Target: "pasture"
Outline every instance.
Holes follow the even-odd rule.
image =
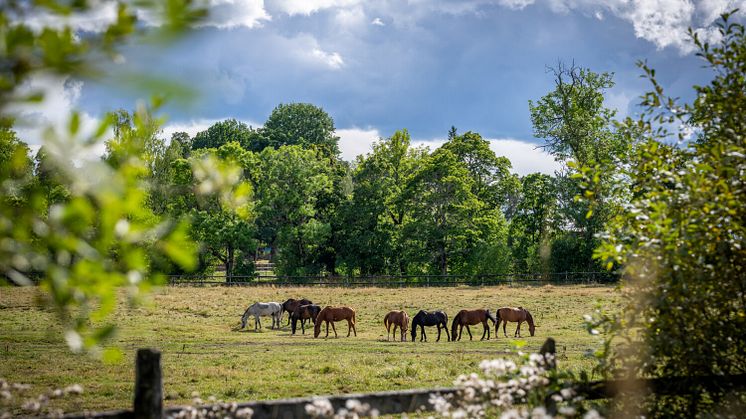
[[[420,309],[442,309],[449,315],[449,324],[457,311],[464,308],[488,308],[493,312],[499,306],[523,306],[531,311],[537,324],[536,337],[529,337],[527,325],[521,327],[525,351],[537,351],[547,336],[557,338],[559,367],[577,370],[591,370],[595,360],[587,353],[598,346],[598,337],[590,336],[583,327],[582,314],[590,313],[598,302],[609,309],[617,303],[612,286],[573,286],[421,288],[388,289],[380,288],[177,288],[167,287],[156,290],[148,304],[131,310],[121,303],[118,310],[119,331],[114,341],[125,353],[120,362],[106,364],[83,355],[71,354],[62,341],[54,313],[37,307],[38,290],[31,288],[0,288],[0,378],[33,385],[31,394],[78,383],[86,389],[82,397],[52,402],[66,411],[97,410],[128,407],[131,403],[134,374],[134,352],[137,348],[154,347],[162,351],[166,404],[189,404],[193,392],[199,392],[204,399],[212,395],[227,401],[262,399],[442,386],[449,386],[459,374],[476,371],[480,360],[510,355],[519,340],[511,338],[516,323],[508,323],[508,339],[501,334],[499,338],[480,342],[482,325],[472,326],[473,341],[469,341],[465,329],[461,342],[434,341],[437,335],[435,327],[428,329],[428,342],[387,342],[382,318],[391,310],[406,310],[412,317]],[[347,338],[347,322],[337,323],[338,339],[314,339],[312,326],[304,335],[291,336],[286,315],[282,318],[282,330],[272,330],[270,318],[262,319],[263,331],[253,332],[253,319],[249,320],[247,330],[235,331],[246,308],[255,301],[283,301],[289,297],[308,298],[321,305],[348,305],[357,311],[357,337]]]

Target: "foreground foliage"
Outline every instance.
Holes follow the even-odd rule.
[[[696,97],[692,103],[683,105],[665,96],[655,77],[655,71],[641,64],[655,90],[645,96],[643,104],[647,110],[639,121],[627,120],[622,129],[637,146],[623,175],[630,179],[631,200],[620,214],[613,218],[597,255],[602,261],[622,264],[624,271],[625,306],[622,314],[598,317],[595,326],[608,332],[605,357],[601,367],[608,373],[620,376],[688,376],[741,374],[746,372],[746,336],[742,332],[746,327],[746,80],[746,36],[743,25],[729,21],[729,15],[724,15],[718,26],[723,39],[712,45],[703,42],[693,33],[693,40],[713,77],[708,85],[695,87]],[[743,409],[744,397],[706,389],[695,384],[691,397],[669,396],[654,397],[643,407],[635,402],[622,404],[632,412],[639,407],[653,416],[694,416],[704,414],[726,414]],[[672,135],[682,142],[671,142]]]

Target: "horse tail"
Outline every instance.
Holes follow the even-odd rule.
[[[489,310],[486,310],[486,314],[487,318],[491,320],[492,321],[496,324],[497,322],[496,317],[491,314]]]
[[[384,318],[383,321],[384,326],[388,329],[388,321],[390,314],[391,313],[387,313]]]

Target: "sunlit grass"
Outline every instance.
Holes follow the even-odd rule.
[[[35,392],[40,393],[49,388],[79,383],[85,387],[85,395],[54,402],[66,411],[130,407],[134,377],[133,355],[137,348],[154,347],[163,351],[164,389],[168,405],[189,403],[193,391],[227,400],[269,399],[312,395],[447,386],[461,373],[476,371],[479,360],[506,355],[518,340],[502,337],[480,343],[481,327],[471,328],[476,340],[469,342],[465,330],[461,342],[435,342],[435,327],[428,330],[429,343],[387,342],[382,319],[389,310],[404,309],[412,316],[420,309],[444,309],[452,317],[458,309],[487,307],[493,310],[499,306],[524,306],[532,312],[538,325],[536,337],[530,338],[525,324],[522,330],[526,344],[523,351],[537,351],[548,335],[557,339],[560,368],[591,370],[595,360],[586,353],[598,345],[598,337],[590,336],[583,327],[582,316],[592,311],[598,301],[610,308],[615,300],[613,288],[588,286],[413,288],[395,289],[367,288],[164,288],[157,291],[149,305],[131,310],[122,305],[118,309],[119,332],[115,342],[124,352],[123,361],[113,364],[105,364],[82,355],[71,354],[62,342],[54,313],[37,307],[35,288],[0,288],[0,376],[10,381],[32,384]],[[245,308],[254,301],[282,301],[290,297],[306,297],[322,305],[349,305],[357,311],[357,337],[346,338],[346,322],[337,323],[338,339],[313,339],[313,331],[307,328],[305,335],[290,336],[289,326],[279,330],[270,330],[271,320],[262,321],[265,329],[254,333],[251,319],[248,331],[234,331]],[[507,328],[510,337],[515,329],[513,322]]]

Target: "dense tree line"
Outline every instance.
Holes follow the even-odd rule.
[[[154,120],[140,120],[149,136],[132,135],[142,131],[131,114],[122,110],[112,113],[113,137],[107,141],[103,160],[113,167],[123,164],[135,148],[144,162],[148,204],[154,215],[165,219],[185,217],[191,220],[190,236],[200,244],[198,272],[210,272],[218,264],[224,265],[228,276],[252,275],[258,248],[269,248],[278,274],[299,276],[323,274],[342,275],[472,274],[599,270],[591,255],[605,219],[615,211],[612,204],[596,206],[596,214],[590,217],[586,205],[574,199],[580,190],[572,163],[553,176],[535,173],[520,177],[512,173],[509,159],[497,155],[479,133],[450,130],[446,143],[434,150],[412,146],[409,133],[403,129],[377,141],[370,152],[350,163],[341,160],[333,119],[320,108],[310,104],[296,103],[276,106],[262,128],[254,128],[234,119],[220,121],[192,137],[181,131],[167,140],[159,136]],[[537,137],[546,138],[545,148],[559,160],[589,163],[603,155],[624,153],[612,126],[613,112],[603,106],[603,90],[612,85],[611,77],[584,69],[559,67],[556,73],[557,89],[530,106]],[[69,197],[64,176],[53,169],[42,148],[26,169],[45,192],[48,207]],[[233,167],[230,199],[204,188],[212,167],[217,173]],[[17,142],[11,130],[5,130],[6,136]],[[4,149],[13,147],[5,140]],[[174,265],[173,274],[182,272]]]

